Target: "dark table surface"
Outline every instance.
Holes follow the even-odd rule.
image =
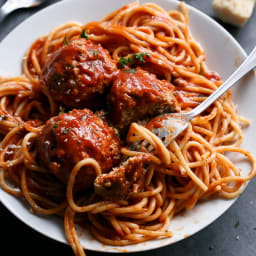
[[[256,256],[256,179],[254,179],[233,206],[229,210],[213,223],[200,232],[180,242],[163,248],[146,252],[131,254],[138,256],[151,256],[156,255],[167,256],[200,256],[213,255],[234,256]],[[5,252],[9,255],[52,255],[56,252],[56,255],[73,255],[71,250],[68,246],[52,240],[36,232],[21,222],[15,217],[0,203],[0,222],[1,252]],[[242,28],[238,28],[224,24],[218,20],[240,43],[247,53],[251,51],[256,43],[256,10],[254,14],[246,25]],[[41,9],[58,1],[52,0],[45,3],[39,7],[32,9],[25,9],[17,11],[8,16],[0,25],[0,41],[14,28],[24,20]],[[204,12],[214,18],[214,14],[211,7],[212,0],[186,0],[184,1]],[[87,255],[105,255],[99,253],[89,252],[88,250]],[[4,1],[0,0],[0,6]]]

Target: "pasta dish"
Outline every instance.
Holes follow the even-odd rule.
[[[18,77],[0,78],[0,131],[1,135],[0,158],[0,185],[3,190],[16,197],[25,198],[32,212],[41,215],[56,215],[64,219],[64,226],[67,239],[76,256],[86,255],[79,239],[76,226],[86,227],[96,239],[104,244],[119,246],[134,244],[149,240],[172,237],[173,233],[168,227],[173,218],[182,211],[192,209],[200,201],[215,197],[234,198],[241,194],[247,182],[255,176],[255,160],[251,153],[239,147],[243,139],[242,128],[250,124],[249,120],[239,116],[230,91],[225,94],[203,113],[192,119],[187,129],[167,146],[154,132],[161,122],[163,114],[190,111],[208,97],[222,82],[218,74],[207,69],[205,52],[190,34],[188,12],[184,3],[180,2],[180,10],[167,11],[153,3],[141,4],[134,2],[108,14],[103,20],[82,24],[70,22],[54,29],[50,33],[39,38],[28,48],[22,63],[23,74]],[[247,176],[227,157],[226,152],[239,153],[247,158],[251,165],[251,170]]]

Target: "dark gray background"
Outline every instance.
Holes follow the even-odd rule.
[[[157,255],[166,256],[204,256],[208,255],[212,256],[216,255],[233,256],[256,256],[256,250],[256,178],[249,185],[243,194],[230,209],[217,220],[199,233],[173,245],[158,249],[141,253],[134,253],[129,255],[142,256],[153,256]],[[31,229],[14,217],[5,207],[0,204],[0,224],[1,246],[1,252],[11,256],[16,254],[25,255],[54,255],[54,251],[58,255],[72,255],[72,250],[67,246],[49,239]],[[248,23],[243,28],[238,28],[224,24],[217,19],[240,43],[247,53],[251,51],[256,43],[256,10]],[[16,11],[7,17],[0,25],[0,40],[2,40],[9,32],[30,15],[51,4],[57,2],[57,0],[52,0],[36,8]],[[215,19],[211,6],[212,0],[186,0],[184,1],[204,12]],[[86,255],[108,255],[106,254],[94,253],[88,251]],[[0,0],[0,6],[4,1]]]

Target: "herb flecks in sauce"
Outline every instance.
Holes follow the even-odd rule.
[[[83,29],[80,35],[80,38],[84,38],[88,40],[89,38],[87,32]]]

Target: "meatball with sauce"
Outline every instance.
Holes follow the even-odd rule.
[[[138,68],[136,69],[124,69],[119,72],[108,95],[108,103],[110,107],[110,118],[115,126],[122,131],[127,129],[129,125],[133,122],[146,119],[146,118],[167,112],[175,112],[179,110],[178,104],[174,95],[174,86],[169,82],[157,79],[155,75]]]
[[[142,185],[143,178],[146,172],[147,166],[152,162],[152,158],[150,155],[143,154],[135,156],[129,158],[124,162],[120,163],[118,167],[113,168],[112,171],[106,174],[102,174],[97,177],[94,182],[94,186],[95,192],[105,198],[110,199],[123,199],[127,198],[130,192],[140,192]]]
[[[63,113],[48,120],[41,132],[38,142],[38,149],[41,162],[50,171],[55,174],[58,179],[66,185],[71,171],[75,164],[81,160],[88,158],[94,158],[99,164],[103,173],[109,171],[112,167],[114,165],[118,163],[120,158],[120,145],[117,131],[113,128],[107,125],[107,123],[91,111],[88,109],[79,110],[75,109],[68,113]],[[87,166],[81,169],[76,177],[75,190],[81,190],[86,189],[92,186],[96,176],[94,168]]]
[[[116,65],[109,55],[108,51],[102,48],[101,46],[83,38],[76,39],[69,42],[58,50],[50,59],[43,70],[42,81],[43,89],[46,89],[56,102],[71,108],[81,108],[86,107],[93,108],[100,104],[101,96],[106,90],[115,76],[117,71]]]

